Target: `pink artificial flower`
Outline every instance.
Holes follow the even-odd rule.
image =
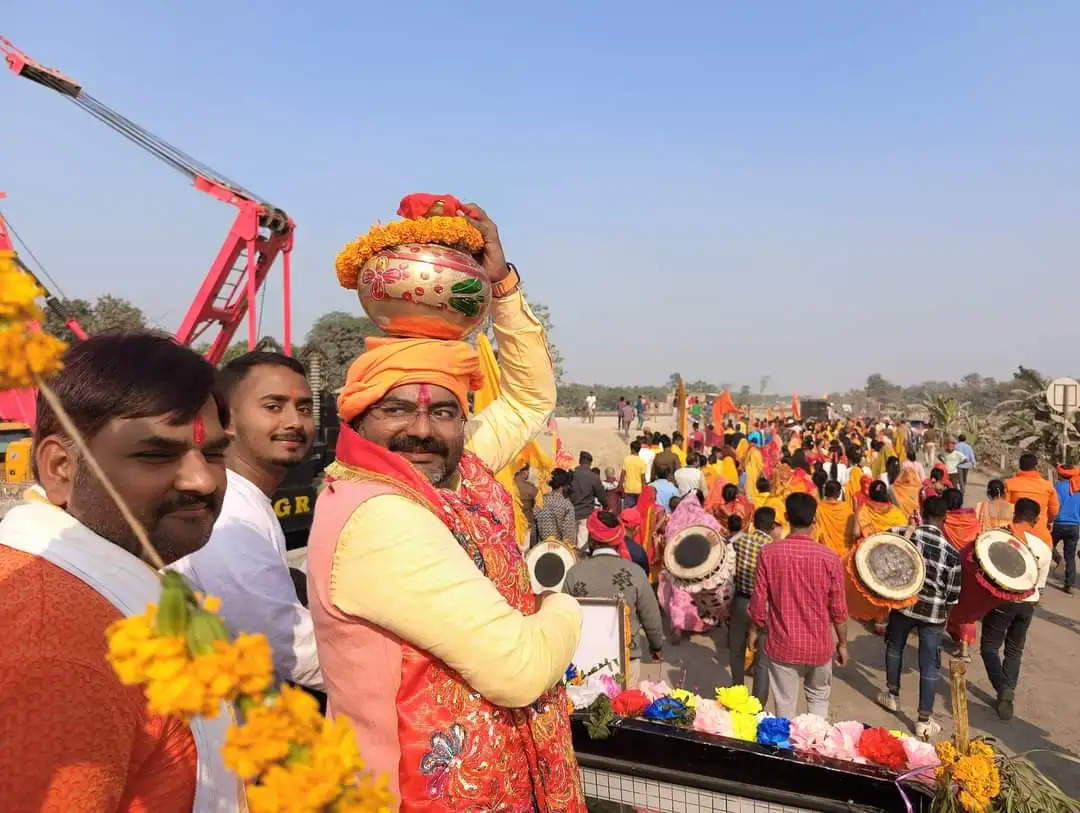
[[[639,684],[639,688],[651,702],[663,697],[670,696],[672,689],[666,682],[662,681],[657,682],[643,681]]]
[[[693,730],[704,733],[730,737],[734,736],[730,712],[715,701],[703,698],[697,701]]]
[[[858,754],[858,744],[865,729],[861,722],[855,721],[844,721],[834,725],[828,735],[822,748],[817,751],[823,756],[865,764],[866,758]]]
[[[790,739],[795,749],[799,750],[817,752],[824,744],[826,738],[831,731],[831,726],[824,718],[811,714],[802,714],[791,720],[790,731]]]
[[[937,767],[940,763],[934,745],[911,736],[905,736],[901,741],[907,756],[908,764],[908,771],[926,767]]]
[[[612,700],[623,691],[611,674],[604,673],[599,675],[598,682],[606,695]]]

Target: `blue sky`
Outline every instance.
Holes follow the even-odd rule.
[[[903,384],[976,372],[1005,378],[1019,362],[1056,374],[1076,374],[1080,185],[1078,82],[1080,5],[1072,2],[868,3],[415,3],[57,2],[39,0],[6,10],[0,32],[35,58],[76,78],[98,99],[286,209],[298,223],[294,261],[294,315],[301,333],[324,311],[360,307],[333,279],[333,259],[340,246],[378,219],[390,220],[402,193],[449,192],[483,204],[499,224],[508,254],[520,267],[531,297],[550,305],[571,381],[662,383],[672,371],[738,386],[771,374],[773,389],[817,393],[861,384],[875,370]],[[105,291],[132,299],[163,327],[175,330],[232,220],[232,210],[192,190],[180,176],[57,95],[9,74],[0,77],[0,189],[10,194],[3,207],[68,295],[92,298]],[[272,278],[262,332],[279,330],[280,280]]]

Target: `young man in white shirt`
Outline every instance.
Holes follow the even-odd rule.
[[[250,352],[230,362],[219,372],[215,393],[229,408],[231,443],[226,452],[227,486],[223,506],[208,543],[200,550],[176,562],[174,567],[189,577],[196,589],[222,599],[221,613],[232,630],[266,634],[272,647],[274,664],[278,677],[316,690],[323,688],[310,613],[300,602],[287,564],[285,537],[271,503],[271,495],[277,490],[288,468],[302,463],[312,446],[314,430],[313,397],[300,362],[275,352]]]
[[[705,491],[704,475],[701,469],[702,461],[702,456],[692,452],[687,457],[687,465],[676,470],[674,474],[675,484],[679,491],[680,498],[693,491]]]

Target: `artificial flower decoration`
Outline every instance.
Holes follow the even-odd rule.
[[[898,739],[892,736],[886,728],[870,728],[862,733],[857,747],[858,753],[873,763],[898,773],[904,771],[907,765],[907,755],[903,746]]]
[[[650,703],[662,697],[670,696],[672,689],[665,681],[654,682],[646,681],[642,681],[639,685],[640,690],[646,695]]]
[[[744,711],[730,711],[734,738],[749,742],[756,742],[758,722],[756,715]]]
[[[793,747],[790,738],[790,722],[787,718],[767,717],[759,721],[757,731],[757,740],[759,744],[789,749]]]
[[[636,717],[642,714],[648,706],[650,702],[646,695],[641,691],[636,689],[632,689],[620,692],[612,701],[612,706],[614,713],[622,717]]]
[[[825,745],[826,739],[832,728],[826,720],[818,715],[808,714],[802,714],[792,719],[790,727],[790,738],[795,748],[802,751],[818,752]]]
[[[589,708],[584,723],[590,739],[607,739],[611,734],[611,726],[616,720],[611,701],[607,696],[601,692]]]
[[[729,737],[734,737],[731,713],[714,700],[703,698],[698,698],[696,703],[693,729],[699,732]]]
[[[605,694],[611,699],[617,697],[623,690],[612,675],[604,673],[597,675],[597,681]]]
[[[689,708],[682,702],[669,696],[656,699],[646,708],[642,715],[646,719],[670,724],[682,728],[688,728],[692,726],[694,718],[694,710]]]
[[[696,707],[697,696],[688,690],[680,688],[676,688],[671,691],[670,696],[675,699],[683,703],[687,708],[692,709]]]
[[[730,710],[753,715],[762,712],[762,706],[759,700],[751,694],[745,685],[739,685],[731,687],[719,687],[715,689],[717,701]]]

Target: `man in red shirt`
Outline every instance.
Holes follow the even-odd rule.
[[[808,712],[824,717],[828,715],[834,650],[838,666],[846,666],[848,659],[846,624],[848,615],[842,562],[836,554],[816,541],[816,500],[808,494],[796,493],[786,497],[785,506],[791,531],[785,539],[764,547],[759,554],[755,585],[748,611],[752,624],[748,645],[755,650],[760,629],[766,631],[765,653],[769,660],[769,677],[777,716],[791,718],[796,715],[799,681],[803,680]]]

